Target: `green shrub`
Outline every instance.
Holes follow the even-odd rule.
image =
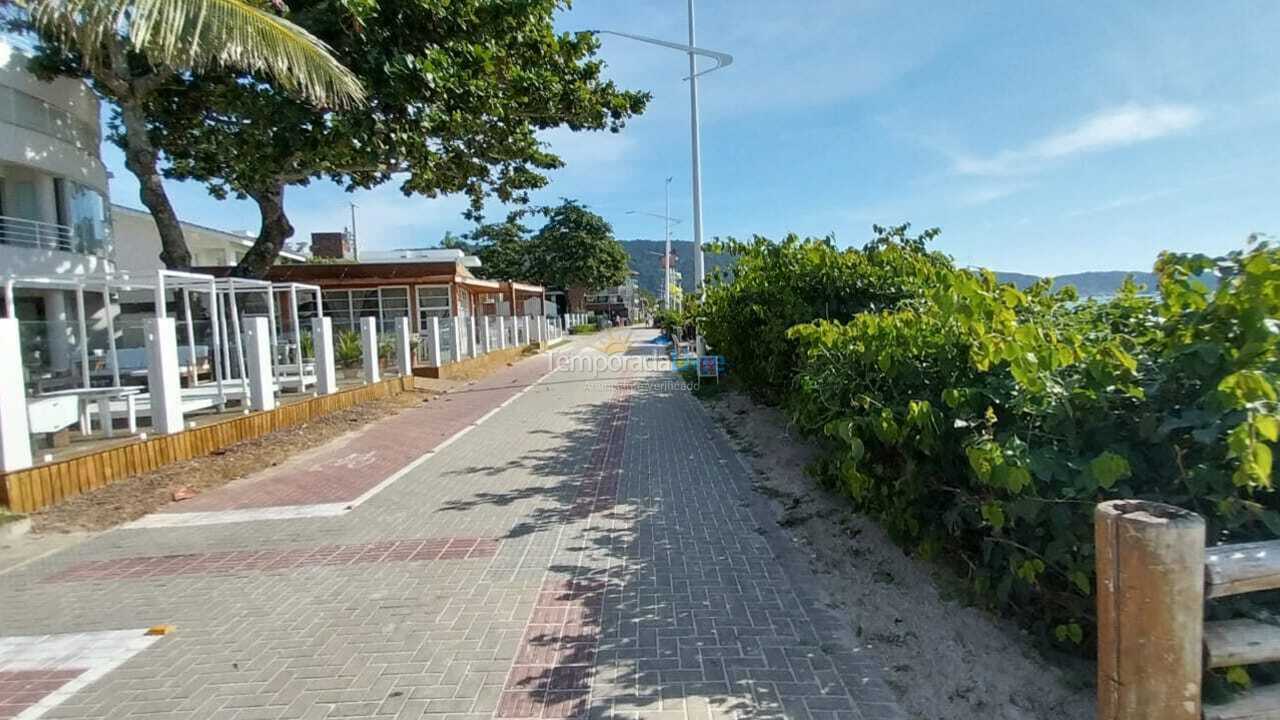
[[[895,264],[885,270],[916,273],[913,278],[885,279],[879,287],[907,290],[906,296],[839,321],[818,320],[789,330],[790,347],[768,346],[772,364],[758,369],[778,387],[784,379],[766,375],[784,366],[787,352],[798,353],[798,374],[785,403],[799,427],[822,438],[830,451],[815,470],[883,523],[896,538],[925,554],[948,554],[967,568],[978,596],[993,606],[1022,617],[1062,643],[1087,648],[1094,635],[1093,507],[1107,498],[1136,497],[1177,504],[1205,515],[1213,540],[1241,541],[1280,534],[1280,505],[1273,490],[1272,445],[1280,434],[1277,400],[1280,299],[1280,252],[1259,243],[1221,258],[1165,254],[1157,264],[1160,298],[1142,297],[1131,283],[1114,300],[1079,302],[1071,290],[1053,293],[1045,282],[1022,291],[993,277],[936,264]],[[1212,276],[1218,287],[1211,291],[1203,276]]]
[[[696,297],[690,296],[685,298],[680,308],[662,309],[655,313],[654,320],[656,326],[661,329],[666,337],[674,341],[681,340],[690,340],[696,336],[696,328],[700,315],[701,307]]]
[[[334,351],[336,363],[343,367],[353,367],[361,364],[363,352],[360,333],[348,330],[336,333]]]
[[[587,334],[597,332],[600,328],[595,324],[585,323],[576,325],[570,326],[569,330],[569,334],[574,335]]]
[[[892,308],[904,300],[919,297],[935,272],[950,267],[946,256],[928,251],[925,244],[939,232],[934,228],[912,238],[908,224],[892,228],[875,227],[876,238],[863,249],[838,249],[832,237],[803,239],[791,234],[778,244],[757,236],[749,244],[731,240],[714,245],[713,251],[736,255],[731,282],[717,276],[709,286],[703,306],[701,328],[709,345],[726,357],[738,380],[756,396],[770,402],[780,401],[792,383],[799,358],[799,345],[786,336],[791,326],[820,319],[847,320],[860,313]]]

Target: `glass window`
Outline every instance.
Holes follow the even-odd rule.
[[[451,297],[449,285],[420,285],[416,287],[420,329],[426,325],[428,318],[433,317],[448,318],[451,314]]]
[[[403,287],[397,288],[379,288],[380,298],[380,324],[382,332],[391,332],[395,330],[396,322],[398,318],[409,316],[409,305],[408,288]]]
[[[68,208],[68,219],[78,252],[104,255],[110,250],[110,228],[106,202],[102,195],[93,189],[75,182],[68,182],[69,189]]]
[[[370,289],[368,290],[355,290],[351,291],[351,305],[353,314],[356,319],[364,317],[377,317],[379,313],[379,294],[377,289]]]
[[[351,313],[351,301],[349,291],[342,290],[338,291],[323,291],[322,296],[324,314],[330,316],[335,329],[349,330],[353,328],[353,323]]]

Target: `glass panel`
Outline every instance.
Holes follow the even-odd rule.
[[[377,317],[379,309],[378,294],[378,289],[372,289],[370,290],[355,290],[351,291],[351,297],[352,309],[356,318],[369,316]]]
[[[433,317],[446,318],[450,316],[450,285],[437,285],[433,286],[416,286],[419,315],[419,326],[424,328],[426,318]]]
[[[110,240],[110,228],[105,198],[93,189],[75,182],[69,182],[70,195],[68,200],[69,222],[76,241],[77,251],[83,253],[104,254],[108,248]]]
[[[382,308],[380,318],[380,324],[382,332],[395,332],[397,318],[409,317],[408,288],[380,288]]]

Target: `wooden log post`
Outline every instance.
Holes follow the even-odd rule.
[[[1119,500],[1100,504],[1095,511],[1098,625],[1098,720],[1198,720],[1201,716],[1202,643],[1204,602],[1205,526],[1202,517],[1183,509],[1157,503]]]

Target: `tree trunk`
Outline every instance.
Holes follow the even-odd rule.
[[[261,226],[259,234],[253,246],[235,269],[234,274],[241,277],[256,278],[264,278],[283,248],[286,240],[293,236],[295,230],[288,220],[284,207],[284,184],[278,184],[269,188],[249,193],[258,205],[261,217]]]
[[[159,169],[158,152],[151,143],[147,130],[145,115],[139,100],[120,98],[121,114],[124,127],[126,166],[138,179],[140,187],[140,200],[150,212],[159,232],[161,243],[160,259],[168,269],[187,270],[191,265],[191,255],[186,243],[180,222],[167,196]]]

